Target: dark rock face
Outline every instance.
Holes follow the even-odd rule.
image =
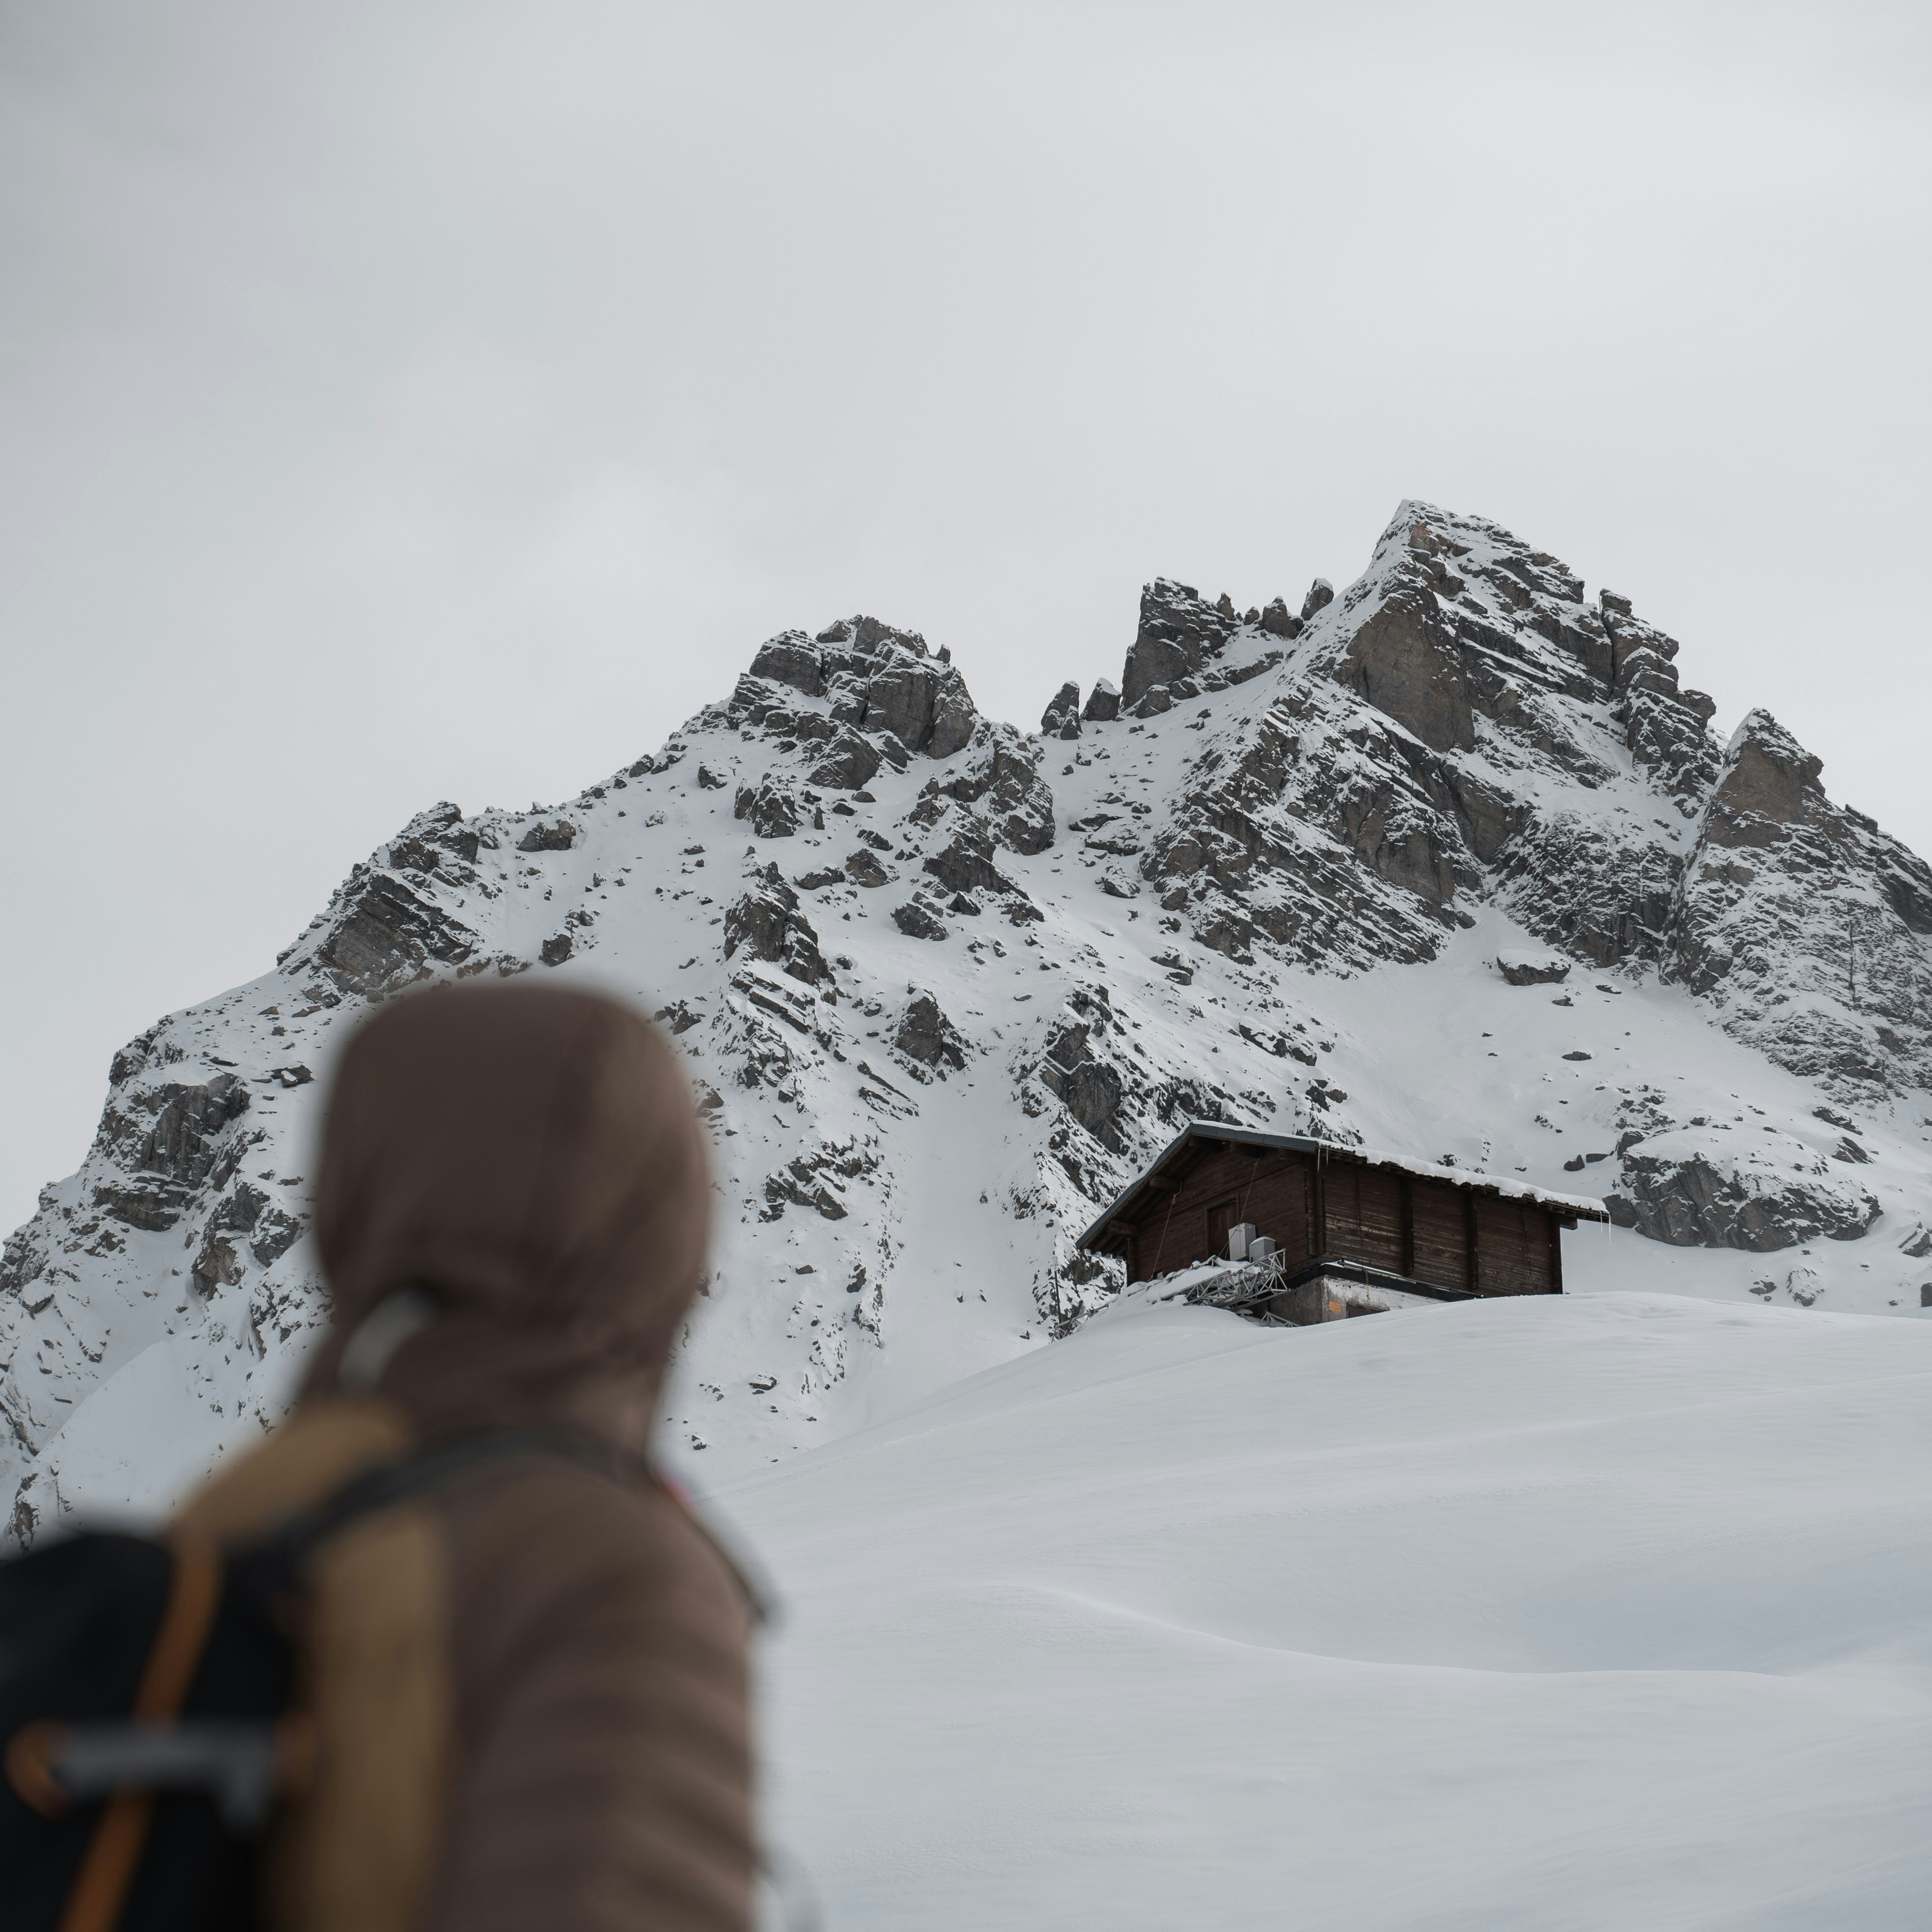
[[[825,689],[824,667],[820,652],[799,632],[788,632],[771,639],[759,648],[750,668],[750,676],[780,684],[814,698],[823,696]]]
[[[238,1252],[238,1244],[228,1235],[210,1225],[190,1270],[192,1282],[196,1292],[205,1296],[212,1294],[218,1287],[237,1284],[245,1273]]]
[[[922,1065],[935,1068],[944,1065],[958,1070],[965,1066],[964,1042],[929,992],[921,992],[908,1001],[894,1037],[895,1048]]]
[[[866,738],[848,725],[840,725],[821,759],[809,775],[809,782],[815,786],[849,790],[862,789],[876,774],[880,763],[880,754]]]
[[[915,825],[936,827],[945,816],[945,800],[982,808],[986,831],[965,828],[964,836],[990,853],[986,832],[1010,850],[1030,856],[1047,849],[1054,841],[1056,830],[1052,794],[1040,777],[1034,752],[1007,728],[1000,727],[979,737],[974,756],[961,770],[928,782],[910,816]]]
[[[922,940],[941,940],[947,937],[947,928],[916,901],[910,901],[894,909],[892,917],[899,930],[908,936]]]
[[[1300,622],[1304,626],[1319,611],[1334,601],[1335,593],[1332,584],[1324,578],[1316,578],[1305,597],[1300,615]]]
[[[252,1225],[253,1235],[249,1248],[257,1263],[265,1268],[271,1266],[299,1238],[304,1229],[304,1221],[272,1204],[264,1208]]]
[[[250,1108],[250,1094],[233,1074],[222,1072],[203,1084],[163,1083],[110,1102],[103,1116],[95,1145],[128,1179],[104,1182],[94,1189],[93,1203],[113,1220],[149,1232],[163,1232],[176,1225],[196,1190],[211,1183],[218,1189],[231,1178],[242,1150],[232,1128]]]
[[[1282,598],[1277,597],[1271,600],[1258,614],[1258,627],[1269,634],[1291,640],[1300,634],[1305,620],[1290,614]]]
[[[1664,974],[1720,1007],[1726,1030],[1757,1045],[1780,1064],[1850,1098],[1932,1083],[1932,1015],[1926,1010],[1924,937],[1932,932],[1932,868],[1858,813],[1832,805],[1820,782],[1821,765],[1766,712],[1755,711],[1737,729],[1711,793],[1672,908]]]
[[[1102,678],[1096,681],[1090,693],[1082,716],[1088,722],[1110,722],[1119,717],[1120,706],[1120,692],[1111,679]]]
[[[742,948],[754,959],[780,965],[788,976],[811,986],[830,980],[832,976],[820,951],[817,934],[800,908],[796,896],[777,874],[775,866],[762,875],[757,886],[732,905],[724,916],[724,958],[732,959]]]
[[[448,866],[452,859],[463,867],[474,862],[481,844],[478,832],[466,826],[459,807],[445,801],[416,817],[388,845],[389,863],[397,869],[431,873]]]
[[[540,949],[542,962],[548,968],[560,965],[571,958],[573,950],[573,939],[568,933],[562,932],[543,941]]]
[[[394,874],[358,866],[333,910],[334,916],[314,956],[321,964],[333,970],[347,988],[366,994],[423,976],[431,962],[454,965],[469,958],[477,948],[476,934],[443,907],[430,892],[418,890]]]
[[[957,670],[945,664],[896,662],[875,673],[867,687],[865,722],[868,730],[890,732],[911,753],[922,752],[938,760],[950,757],[969,742],[977,716]]]
[[[953,835],[938,851],[929,854],[923,861],[923,869],[954,893],[981,891],[1004,894],[1018,890],[1013,882],[1000,872],[993,860],[992,841],[987,830],[976,818],[955,807],[946,818]]]
[[[1087,1020],[1068,1017],[1050,1034],[1038,1072],[1041,1082],[1059,1098],[1083,1128],[1104,1145],[1118,1151],[1124,1144],[1117,1123],[1124,1096],[1124,1084],[1118,1071],[1108,1062],[1096,1057],[1090,1048],[1094,1029]]]
[[[1432,749],[1440,752],[1474,748],[1474,722],[1454,626],[1438,616],[1435,600],[1405,590],[1392,596],[1353,634],[1337,676]]]
[[[768,780],[756,789],[742,788],[736,796],[734,817],[740,820],[750,819],[754,834],[763,839],[794,836],[800,825],[800,805],[790,794]]]
[[[1820,1236],[1836,1240],[1854,1240],[1865,1233],[1880,1214],[1880,1202],[1868,1192],[1848,1184],[1721,1165],[1700,1151],[1682,1153],[1647,1142],[1623,1155],[1623,1188],[1604,1197],[1613,1222],[1671,1245],[1736,1248],[1753,1252],[1774,1252]]]
[[[578,828],[568,820],[559,819],[554,825],[539,821],[527,830],[518,844],[518,850],[527,853],[568,850],[578,836]]]
[[[829,704],[830,722],[877,741],[861,754],[844,737],[835,738],[826,758],[841,771],[811,782],[852,790],[868,782],[880,755],[896,769],[916,753],[946,759],[969,742],[979,717],[962,680],[946,652],[930,657],[922,637],[862,616],[830,626],[813,638],[788,631],[762,646],[727,707],[730,722],[763,728],[768,734],[813,736],[827,722],[824,713],[802,711],[782,695],[788,691]],[[863,776],[850,776],[868,756],[873,764]]]
[[[1150,691],[1198,671],[1222,651],[1239,623],[1230,609],[1226,611],[1202,601],[1193,587],[1160,578],[1143,587],[1137,636],[1128,653],[1121,683],[1120,706],[1132,712]]]
[[[888,884],[892,876],[874,853],[862,847],[854,851],[844,862],[844,872],[849,880],[863,887],[876,888]]]
[[[1042,714],[1040,729],[1045,736],[1076,740],[1081,736],[1082,717],[1078,685],[1070,681],[1063,684]]]
[[[1514,986],[1560,982],[1567,979],[1570,968],[1569,962],[1561,959],[1505,952],[1497,956],[1496,968],[1508,983]]]

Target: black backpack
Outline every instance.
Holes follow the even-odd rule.
[[[501,1431],[450,1442],[358,1475],[317,1506],[253,1541],[225,1548],[193,1538],[83,1533],[0,1563],[0,1910],[8,1932],[251,1932],[260,1923],[257,1856],[277,1801],[301,1791],[314,1748],[306,1718],[291,1708],[296,1670],[291,1614],[302,1595],[304,1561],[322,1540],[353,1521],[414,1496],[488,1460],[514,1455],[563,1456],[622,1478],[613,1450],[564,1432]]]

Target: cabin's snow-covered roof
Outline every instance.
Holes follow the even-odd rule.
[[[1522,1201],[1556,1213],[1602,1222],[1610,1219],[1600,1199],[1538,1188],[1511,1178],[1426,1164],[1374,1148],[1340,1144],[1310,1137],[1275,1133],[1214,1121],[1190,1120],[1079,1237],[1077,1245],[1084,1248],[1099,1240],[1114,1217],[1125,1209],[1184,1144],[1196,1138],[1312,1154],[1321,1159],[1386,1167],[1469,1190]]]

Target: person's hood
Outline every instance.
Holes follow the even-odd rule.
[[[304,1394],[317,1396],[337,1389],[345,1351],[372,1312],[411,1286],[430,1291],[436,1312],[382,1364],[379,1393],[402,1405],[424,1436],[480,1426],[549,1423],[587,1427],[641,1450],[668,1354],[704,1266],[710,1209],[709,1162],[687,1083],[670,1049],[639,1016],[613,1000],[544,987],[473,985],[427,990],[388,1005],[359,1030],[346,1050],[330,1094],[318,1187],[316,1232],[334,1300],[332,1330],[310,1367]]]

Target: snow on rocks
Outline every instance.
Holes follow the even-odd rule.
[[[1498,952],[1494,963],[1508,985],[1516,986],[1561,982],[1568,978],[1573,962],[1556,954],[1512,950]]]
[[[188,1460],[274,1417],[326,1305],[307,1228],[307,1160],[333,1052],[371,1004],[476,974],[550,969],[639,999],[684,1053],[715,1148],[719,1247],[665,1398],[667,1439],[718,1469],[749,1468],[1078,1326],[1120,1284],[1072,1236],[1187,1118],[1265,1126],[1504,1175],[1525,1188],[1601,1187],[1629,1203],[1629,1228],[1580,1240],[1566,1264],[1572,1285],[1605,1285],[1633,1256],[1684,1290],[1748,1300],[1754,1242],[1834,1235],[1810,1255],[1835,1307],[1917,1312],[1929,1174],[1923,1098],[1932,873],[1820,789],[1815,764],[1760,722],[1723,752],[1676,675],[1676,646],[1615,606],[1589,607],[1568,568],[1483,519],[1404,503],[1354,585],[1240,613],[1169,578],[1148,585],[1120,676],[1048,707],[1077,736],[1028,735],[978,714],[949,652],[865,616],[769,639],[726,698],[577,798],[521,812],[434,806],[370,855],[260,980],[162,1022],[120,1054],[95,1143],[0,1261],[0,1402],[12,1422],[0,1483],[24,1536],[64,1510],[62,1441],[98,1442],[115,1403],[144,1414],[173,1377]],[[1558,1003],[1506,985],[1494,962],[1547,955],[1572,964]],[[152,1465],[150,1497],[185,1473]]]
[[[1726,1147],[1707,1130],[1682,1129],[1656,1136],[1625,1150],[1622,1156],[1622,1187],[1604,1197],[1613,1220],[1658,1241],[1764,1252],[1788,1248],[1816,1237],[1851,1241],[1866,1234],[1881,1213],[1877,1198],[1855,1183],[1832,1178],[1830,1168],[1803,1144],[1778,1135]]]

